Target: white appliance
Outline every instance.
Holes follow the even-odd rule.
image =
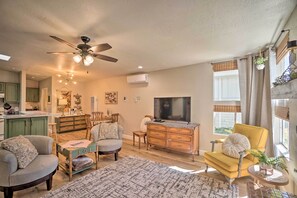
[[[96,96],[91,96],[91,112],[97,112],[98,110],[98,101]]]
[[[4,119],[2,118],[0,118],[0,140],[4,140]]]
[[[5,96],[5,94],[4,93],[0,93],[0,98],[4,98]]]
[[[127,82],[131,84],[147,83],[149,82],[148,75],[149,74],[139,74],[137,75],[133,75],[127,76]]]

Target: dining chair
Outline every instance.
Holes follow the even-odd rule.
[[[114,113],[112,114],[111,115],[111,121],[112,123],[117,122],[118,122],[119,113]]]
[[[91,130],[93,126],[91,120],[91,115],[89,114],[85,114],[86,129],[86,139],[90,140],[91,138]]]
[[[98,124],[99,123],[95,121],[98,121],[103,120],[103,112],[92,112],[92,117],[93,125],[94,125]]]

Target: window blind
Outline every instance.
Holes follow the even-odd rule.
[[[236,70],[238,69],[237,62],[236,60],[230,60],[232,61],[228,61],[216,63],[212,63],[213,69],[214,72],[225,71],[232,70]]]
[[[214,105],[214,112],[241,112],[241,107],[238,105]]]
[[[281,41],[276,49],[276,63],[277,65],[280,61],[285,55],[288,51],[287,47],[287,43],[289,39],[289,34],[287,33],[283,39]]]
[[[289,121],[289,108],[287,107],[280,106],[276,106],[275,109],[275,116],[283,120]]]

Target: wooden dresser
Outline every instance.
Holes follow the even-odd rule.
[[[71,115],[69,116],[55,117],[55,121],[57,124],[57,132],[59,133],[72,131],[86,129],[85,115]]]
[[[180,152],[192,154],[194,162],[194,155],[197,154],[199,155],[199,124],[189,124],[185,123],[165,122],[161,123],[155,122],[148,122],[147,125],[147,140],[148,138],[147,150],[150,146],[154,145],[154,146],[168,149]]]

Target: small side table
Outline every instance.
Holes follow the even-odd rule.
[[[62,148],[63,143],[57,143],[56,146],[56,154],[58,158],[60,153],[61,154],[67,158],[69,159],[69,168],[68,168],[63,164],[61,163],[60,162],[58,167],[61,167],[69,176],[69,181],[71,181],[73,175],[77,173],[81,172],[88,169],[92,167],[93,165],[88,166],[82,169],[75,171],[72,170],[72,160],[82,155],[89,153],[95,153],[95,159],[96,169],[98,169],[98,145],[97,147],[96,143],[91,143],[87,148],[81,147]]]
[[[248,172],[254,179],[256,181],[272,185],[274,185],[278,190],[280,186],[284,186],[288,184],[289,184],[289,180],[287,176],[282,172],[278,170],[274,169],[273,170],[273,174],[271,175],[265,175],[262,171],[261,173],[259,165],[253,165],[248,168]]]

